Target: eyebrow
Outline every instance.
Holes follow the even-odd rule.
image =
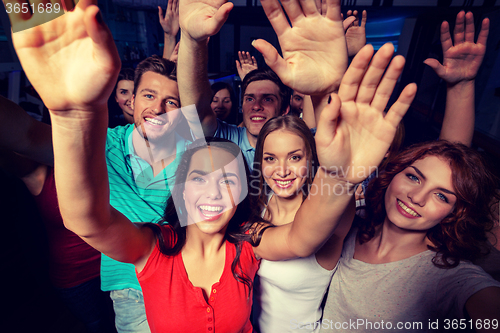
[[[300,148],[298,149],[297,149],[293,151],[287,153],[287,155],[290,155],[295,153],[299,151],[303,152],[302,151],[302,149]],[[264,152],[264,154],[275,156],[275,154],[267,152]]]
[[[271,94],[262,94],[263,97],[267,97],[271,96],[277,98],[278,98],[277,95],[273,94],[269,93]],[[255,97],[255,94],[249,93],[248,94],[246,93],[243,95],[246,96]]]
[[[156,94],[157,94],[159,93],[155,90],[147,88],[145,88],[141,90],[140,93],[145,92],[145,91],[148,92]]]
[[[411,166],[420,177],[424,180],[426,180],[426,178],[422,172],[416,167],[415,166]],[[439,186],[438,190],[452,195],[457,196],[454,192],[444,188],[440,187]]]
[[[207,172],[202,170],[200,170],[194,169],[196,170],[192,170],[188,175],[189,176],[194,173],[204,176],[210,173]],[[237,177],[235,178],[239,179],[238,175],[234,173],[230,172],[224,172],[223,175],[225,178],[230,177]]]

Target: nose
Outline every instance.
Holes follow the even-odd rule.
[[[151,106],[152,111],[157,115],[163,114],[166,113],[165,102],[159,99],[153,102],[155,103]]]
[[[215,102],[215,107],[218,108],[222,108],[223,103],[221,102],[223,101],[217,101],[219,102]]]
[[[423,189],[419,188],[411,191],[407,194],[408,200],[409,198],[411,202],[416,205],[422,207],[424,206],[426,202],[427,194]]]
[[[209,198],[213,200],[217,200],[222,198],[221,189],[219,185],[218,181],[214,180],[209,180],[207,185],[206,192],[205,194],[207,198]]]
[[[252,106],[252,110],[257,111],[263,110],[262,103],[261,105],[261,101],[260,99],[256,99],[253,104]]]
[[[286,160],[281,162],[280,163],[279,167],[277,171],[277,175],[282,178],[283,178],[287,177],[290,173],[290,171],[287,164]]]

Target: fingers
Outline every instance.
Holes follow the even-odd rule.
[[[417,84],[411,83],[404,88],[400,95],[398,99],[391,107],[385,116],[385,120],[391,123],[396,128],[409,108],[416,94],[417,90]]]
[[[358,11],[356,10],[355,9],[352,13],[352,14],[355,18],[355,21],[353,23],[354,26],[359,26],[359,22]]]
[[[164,18],[163,13],[163,11],[162,9],[159,5],[158,7],[158,14],[160,23]]]
[[[287,73],[286,63],[284,59],[280,56],[275,48],[271,44],[264,40],[260,39],[252,42],[252,46],[254,46],[263,56],[266,63],[283,81],[283,77],[285,77]]]
[[[363,10],[362,15],[361,23],[361,27],[364,28],[366,27],[367,18],[367,14],[366,10]]]
[[[245,52],[239,51],[238,52],[239,62],[240,60],[241,64],[253,64],[253,63],[255,60],[256,59],[252,57],[249,52]]]
[[[394,46],[390,43],[386,43],[380,48],[374,56],[361,82],[356,100],[357,102],[362,103],[370,104],[372,101],[378,88],[385,71],[392,58],[394,51]],[[391,74],[395,74],[392,71]]]
[[[345,32],[351,25],[352,25],[356,18],[354,16],[351,16],[347,17],[343,22],[343,26]]]
[[[457,15],[456,20],[454,31],[454,41],[455,45],[458,43],[463,43],[465,40],[465,15],[464,11],[460,11]]]
[[[465,14],[465,32],[464,36],[465,42],[475,43],[474,42],[474,34],[475,36],[474,21],[473,15],[470,11]]]
[[[341,15],[341,7],[340,5],[341,1],[339,0],[326,0],[327,7],[326,10],[326,17],[334,21],[338,21],[340,22],[342,20]]]
[[[316,2],[313,0],[300,0],[300,6],[305,16],[318,15],[319,13],[318,8],[317,10]],[[293,26],[293,22],[292,20],[292,24]]]
[[[339,89],[339,96],[342,101],[343,102],[355,100],[358,93],[359,86],[367,69],[374,52],[373,48],[369,43],[361,49],[353,59],[350,65],[344,75],[341,82]]]
[[[442,46],[443,54],[447,52],[446,51],[452,47],[453,47],[453,42],[451,38],[449,27],[449,25],[447,21],[443,21],[443,22],[441,26],[441,32],[440,37]]]
[[[85,27],[89,36],[92,40],[94,44],[93,46],[94,50],[93,55],[97,62],[110,67],[109,71],[114,67],[119,69],[120,65],[120,60],[118,52],[111,33],[109,29],[102,20],[102,17],[98,7],[94,5],[86,9],[84,16],[84,21]]]
[[[320,113],[319,121],[317,123],[317,131],[315,136],[316,146],[326,146],[333,141],[333,139],[335,136],[340,113],[341,102],[339,96],[335,94],[330,94],[330,98],[331,98],[329,102]]]
[[[490,22],[488,18],[485,18],[482,22],[481,29],[478,36],[477,43],[478,44],[480,44],[486,46],[488,36],[489,32],[489,28]]]
[[[278,37],[282,35],[286,31],[291,28],[286,18],[284,13],[278,0],[261,0],[261,4],[265,12],[267,17]]]
[[[225,2],[221,7],[220,6],[214,16],[207,22],[209,34],[212,36],[219,32],[229,15],[229,14],[233,7],[233,3],[229,2]]]
[[[396,56],[391,62],[378,86],[376,90],[375,95],[370,105],[381,112],[383,112],[385,109],[393,92],[397,82],[404,68],[405,60],[403,56]]]

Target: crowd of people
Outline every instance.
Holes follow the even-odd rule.
[[[222,81],[209,85],[207,40],[220,31],[234,4],[211,0],[173,0],[158,14],[165,40],[163,55],[147,57],[134,69],[122,68],[116,46],[94,0],[80,1],[61,16],[40,25],[40,14],[8,14],[13,27],[31,27],[12,36],[23,70],[51,114],[51,126],[30,119],[19,106],[0,96],[0,147],[13,152],[4,167],[16,171],[38,203],[49,234],[54,285],[90,332],[350,332],[393,330],[404,332],[446,330],[457,322],[479,332],[498,331],[500,316],[500,282],[491,277],[499,270],[490,260],[499,254],[498,180],[471,144],[474,131],[474,81],[485,53],[490,21],[484,18],[476,42],[473,13],[458,12],[453,33],[447,21],[441,27],[443,62],[431,58],[425,61],[447,85],[446,108],[439,139],[401,149],[404,132],[401,121],[418,91],[415,83],[405,86],[392,104],[388,105],[405,63],[404,56],[394,56],[394,47],[387,43],[376,52],[366,41],[367,12],[348,11],[343,18],[339,0],[261,0],[261,4],[279,40],[281,55],[264,39],[251,44],[261,53],[268,67],[262,69],[248,52],[239,52],[236,67],[241,80],[241,120],[234,87]],[[107,306],[112,299],[113,314]]]

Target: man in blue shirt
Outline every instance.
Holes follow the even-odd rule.
[[[253,169],[253,165],[257,138],[262,128],[267,121],[275,117],[286,114],[289,109],[290,89],[284,85],[276,74],[270,69],[263,70],[259,69],[249,72],[245,77],[242,85],[243,97],[242,106],[244,127],[238,127],[234,125],[226,123],[217,119],[215,113],[205,115],[204,117],[210,119],[210,123],[207,125],[209,132],[204,134],[224,138],[233,141],[241,148],[244,155],[250,168]],[[203,123],[202,114],[199,118]],[[216,131],[212,134],[213,127]]]

